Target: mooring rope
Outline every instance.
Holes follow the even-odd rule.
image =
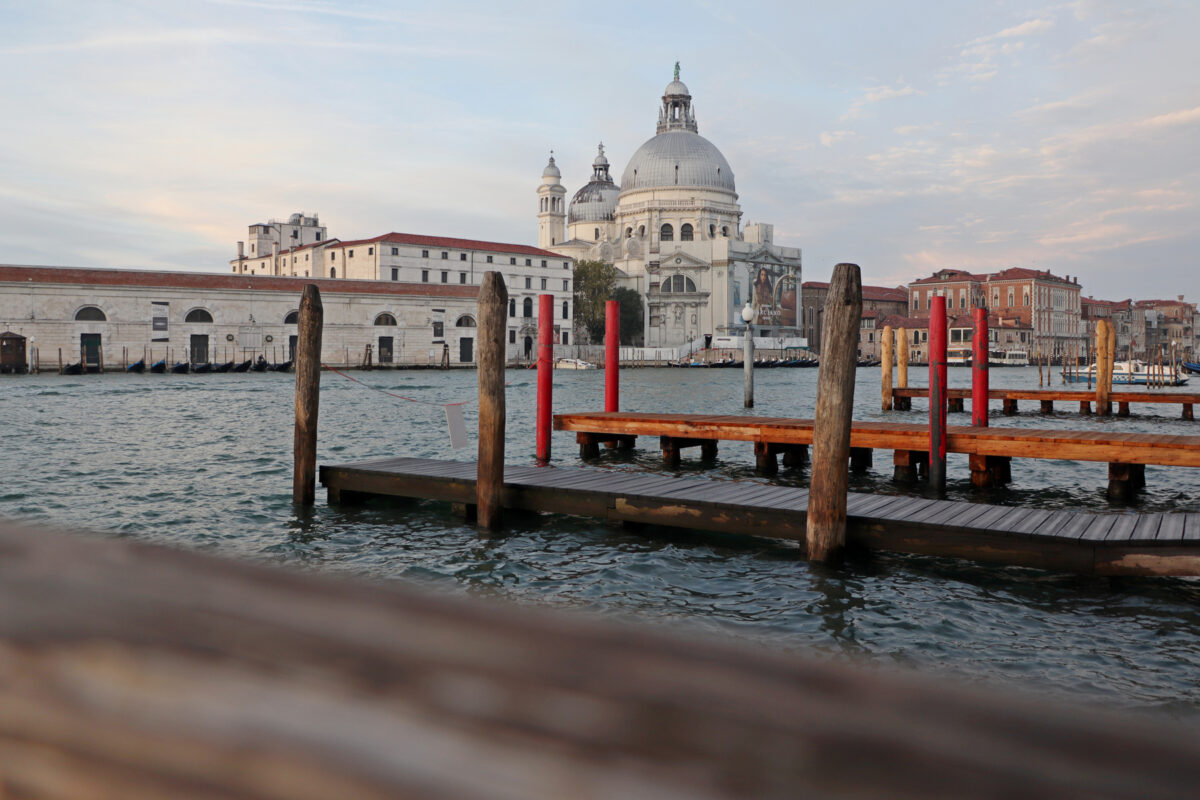
[[[419,404],[442,408],[448,406],[461,406],[475,401],[470,400],[446,403],[434,402],[427,401],[398,394],[371,385],[331,367],[327,364],[321,363],[324,368],[344,378],[367,388],[397,399]]]

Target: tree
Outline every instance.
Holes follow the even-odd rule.
[[[617,271],[613,266],[602,261],[580,260],[575,263],[574,274],[574,305],[576,327],[587,334],[589,340],[594,343],[602,342],[604,337],[605,319],[605,301],[612,298]]]
[[[643,304],[641,294],[633,289],[622,287],[614,290],[612,298],[619,302],[620,345],[627,346],[643,346]]]

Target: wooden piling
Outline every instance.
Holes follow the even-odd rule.
[[[1095,404],[1097,415],[1108,416],[1111,412],[1109,374],[1107,360],[1107,328],[1109,324],[1105,319],[1099,319],[1096,324],[1096,362],[1096,384],[1095,388],[1096,396]]]
[[[930,485],[936,492],[944,491],[945,483],[947,409],[947,323],[946,300],[944,296],[931,297],[929,324],[929,422],[930,442],[929,447]]]
[[[611,412],[619,411],[619,303],[615,300],[610,300],[606,302],[605,355],[605,412]]]
[[[554,336],[553,328],[554,310],[554,295],[542,293],[539,297],[539,327],[537,369],[537,389],[535,435],[535,454],[537,460],[544,463],[549,461],[551,456],[552,392],[554,363],[553,358]]]
[[[316,452],[320,385],[320,360],[323,326],[323,305],[318,287],[314,283],[304,286],[299,307],[295,364],[295,409],[293,503],[301,505],[312,505],[314,501],[316,474]]]
[[[479,328],[478,379],[479,413],[478,459],[476,488],[478,525],[489,529],[497,527],[500,521],[503,481],[506,414],[504,377],[505,369],[505,339],[507,320],[508,294],[501,272],[489,271],[484,274],[478,296]]]
[[[974,324],[973,341],[972,376],[972,425],[978,427],[988,427],[989,382],[988,315],[986,307],[979,306],[973,310]]]
[[[909,342],[906,328],[900,327],[896,331],[897,388],[908,388]],[[911,406],[911,398],[894,398],[893,405],[900,410],[909,410]]]
[[[1106,325],[1106,365],[1107,369],[1106,380],[1106,384],[1108,388],[1108,394],[1111,395],[1113,382],[1114,368],[1116,349],[1116,328],[1110,321]]]
[[[826,562],[840,557],[845,541],[849,446],[862,298],[860,269],[856,264],[842,263],[835,267],[823,311],[822,352],[818,377],[818,391],[815,416],[809,502],[806,533],[808,555],[811,560]]]
[[[892,411],[893,367],[893,331],[891,325],[884,325],[881,342],[881,377],[882,411]]]

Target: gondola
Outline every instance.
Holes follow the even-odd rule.
[[[212,364],[212,372],[223,373],[228,372],[235,367],[235,362],[231,361],[221,364]]]
[[[144,372],[146,367],[144,359],[141,359],[126,366],[126,371],[132,373],[137,373],[139,374]]]
[[[1182,365],[1185,370],[1190,373],[1195,374],[1200,374],[1200,363],[1191,362],[1185,361],[1181,361]]]
[[[150,366],[150,373],[162,374],[166,372],[166,364],[165,359],[161,359]]]
[[[253,363],[252,360],[246,360],[233,366],[231,371],[237,373],[244,373],[250,370]]]
[[[286,372],[290,371],[293,362],[291,360],[272,365],[271,368],[273,371],[280,372]]]
[[[261,355],[257,360],[253,362],[251,369],[256,372],[266,372],[270,367],[269,363]]]
[[[74,364],[69,364],[63,367],[62,374],[69,375],[81,375],[83,372],[83,365],[81,361]]]
[[[186,362],[179,362],[171,367],[171,372],[174,374],[185,374],[189,372],[189,364]]]
[[[192,366],[192,372],[202,374],[213,372],[213,363],[199,363]]]

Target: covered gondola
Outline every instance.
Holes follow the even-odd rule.
[[[252,367],[253,361],[248,359],[233,366],[231,371],[237,373],[244,373],[249,371]]]
[[[184,374],[188,373],[190,368],[188,362],[178,362],[172,366],[170,371],[175,374]]]
[[[235,367],[235,362],[231,361],[221,364],[212,364],[212,372],[223,373],[231,371]]]
[[[165,359],[161,359],[158,361],[153,363],[149,368],[151,373],[162,374],[166,372],[166,363]]]
[[[130,364],[126,367],[126,371],[130,373],[144,373],[146,366],[144,359],[140,359]]]

